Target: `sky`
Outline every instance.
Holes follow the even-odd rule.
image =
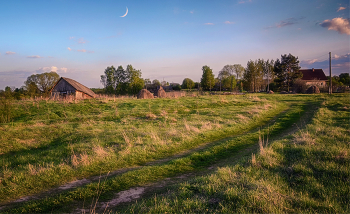
[[[322,68],[327,76],[329,73],[329,51],[332,58],[332,74],[348,73],[350,69],[350,43],[349,0],[217,0],[175,0],[143,1],[103,0],[81,1],[59,0],[7,1],[1,0],[0,9],[0,90],[7,86],[20,88],[29,75],[53,71],[64,77],[71,78],[91,88],[102,88],[100,77],[108,66],[117,66],[122,65],[125,69],[128,64],[142,71],[142,77],[181,84],[184,78],[190,78],[195,81],[200,81],[203,66],[206,65],[213,69],[215,76],[226,64],[240,64],[245,67],[249,60],[264,59],[275,59],[290,53],[299,58],[301,68]]]

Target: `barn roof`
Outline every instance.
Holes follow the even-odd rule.
[[[56,84],[53,88],[56,86],[59,81],[61,81],[61,79],[65,80],[67,82],[78,91],[80,91],[93,97],[95,97],[95,93],[87,87],[76,81],[72,79],[64,77],[61,77],[61,78]]]
[[[324,73],[322,69],[300,69],[299,71],[303,73],[302,81],[303,80],[328,80]]]

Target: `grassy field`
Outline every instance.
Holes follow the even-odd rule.
[[[0,176],[0,204],[4,205],[2,210],[8,212],[69,212],[93,203],[98,205],[97,210],[103,207],[103,203],[113,199],[116,193],[131,188],[150,184],[187,173],[206,173],[207,168],[217,163],[226,163],[227,158],[238,157],[244,149],[251,148],[255,151],[260,138],[269,136],[270,140],[280,138],[281,133],[287,133],[291,127],[297,128],[297,122],[309,123],[305,114],[310,110],[334,102],[324,95],[311,96],[307,95],[260,95],[252,94],[243,96],[216,96],[186,97],[175,99],[138,100],[134,99],[109,99],[89,100],[71,103],[47,101],[21,101],[14,103],[13,122],[0,125],[0,138],[3,145],[0,149],[0,162],[2,170]],[[232,209],[232,198],[223,198],[223,188],[231,185],[225,182],[209,183],[211,177],[220,176],[221,171],[230,170],[233,174],[236,169],[241,176],[247,168],[260,170],[258,174],[263,177],[266,172],[266,183],[269,177],[273,177],[272,166],[283,165],[275,145],[289,145],[286,141],[295,141],[291,138],[278,141],[265,148],[263,154],[258,155],[249,162],[243,159],[241,165],[223,167],[211,175],[200,176],[195,179],[169,187],[171,191],[152,199],[146,199],[128,207],[109,207],[109,209],[125,212],[225,212],[225,209]],[[82,186],[62,190],[59,186],[78,179],[86,181]],[[189,207],[183,206],[187,199],[183,198],[183,185],[193,189]],[[346,108],[346,94],[338,97],[338,105]],[[286,212],[286,209],[261,209],[265,212]],[[19,203],[12,202],[24,196],[29,196],[30,200]],[[244,206],[247,210],[235,208],[236,212],[243,211],[247,212],[259,210]],[[276,161],[265,171],[267,161],[264,157]],[[347,111],[333,111],[336,113],[343,112],[342,118],[346,120]],[[208,189],[198,191],[198,185]],[[348,162],[348,153],[345,153],[344,160]],[[282,192],[286,191],[284,183],[281,187]],[[108,176],[98,177],[109,172]],[[233,186],[240,182],[232,181]],[[249,179],[252,183],[255,175]],[[320,109],[312,123],[319,115]],[[292,172],[295,166],[290,165]],[[328,120],[333,119],[327,115]]]
[[[181,183],[173,187],[165,193],[138,202],[118,211],[122,213],[220,213],[251,213],[255,212],[272,213],[283,213],[287,212],[308,213],[350,213],[349,197],[350,193],[350,144],[349,129],[350,110],[349,96],[335,96],[323,102],[312,121],[307,127],[288,137],[275,141],[270,145],[266,145],[260,140],[259,154],[244,159],[238,164],[218,168],[216,172],[205,176],[199,176],[187,182]]]

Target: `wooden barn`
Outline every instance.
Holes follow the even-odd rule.
[[[56,98],[60,98],[65,97],[72,96],[76,99],[88,99],[96,97],[95,93],[85,86],[76,81],[69,78],[63,77],[61,77],[54,86],[51,90],[51,97]]]

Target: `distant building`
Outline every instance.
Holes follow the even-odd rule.
[[[93,98],[96,96],[94,92],[85,86],[81,84],[74,80],[65,77],[61,77],[54,86],[51,90],[51,97],[57,98],[70,96],[74,96],[75,99],[88,99]]]
[[[328,82],[328,80],[322,69],[317,69],[311,68],[313,69],[301,69],[298,71],[302,72],[303,76],[301,80],[305,82],[307,86],[308,85],[314,85],[320,87],[324,87],[326,86],[326,82]]]

